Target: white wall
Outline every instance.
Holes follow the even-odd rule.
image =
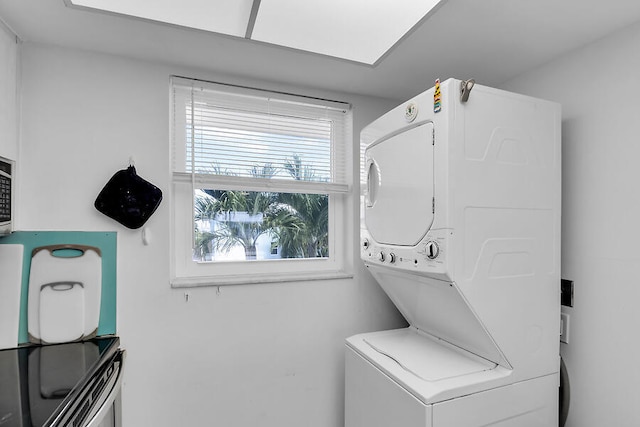
[[[570,315],[570,343],[561,345],[561,352],[566,362],[570,378],[571,398],[567,427],[640,426],[638,407],[640,400],[640,340],[636,331],[640,321],[640,224],[640,166],[640,135],[637,128],[640,118],[640,24],[630,27],[513,80],[505,85],[507,89],[560,102],[563,108],[562,154],[563,166],[562,277],[575,281],[575,303],[572,309],[562,309]]]
[[[17,125],[17,55],[18,49],[15,35],[0,22],[0,156],[13,160],[17,159],[18,148]]]
[[[355,279],[313,282],[189,289],[190,299],[186,303],[183,290],[169,288],[169,205],[166,199],[148,223],[152,244],[143,246],[140,232],[125,229],[92,208],[96,195],[114,172],[127,166],[132,155],[139,174],[169,194],[169,74],[176,74],[313,95],[350,102],[355,106],[354,145],[357,154],[357,136],[362,126],[394,105],[390,101],[288,87],[271,83],[252,81],[124,58],[26,43],[22,47],[22,120],[19,227],[26,230],[118,230],[118,332],[128,353],[124,389],[124,426],[285,426],[326,427],[343,425],[343,338],[357,332],[405,326],[403,320],[356,258]],[[359,245],[353,224],[354,258]],[[358,220],[357,209],[353,209],[352,221]]]

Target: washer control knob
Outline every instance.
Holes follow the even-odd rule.
[[[396,255],[394,253],[390,253],[389,256],[389,263],[393,264],[394,263],[396,262]]]
[[[378,260],[381,262],[385,262],[386,257],[384,252],[379,252],[378,256]]]
[[[439,254],[439,248],[438,244],[434,241],[428,241],[426,244],[425,248],[425,252],[428,259],[432,259],[432,260],[437,258]]]
[[[362,243],[362,245],[364,249],[368,249],[370,245],[369,239],[365,238]]]

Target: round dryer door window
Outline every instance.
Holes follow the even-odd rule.
[[[428,122],[372,144],[365,150],[365,166],[367,170],[367,185],[365,193],[365,224],[373,239],[379,243],[404,246],[413,246],[419,243],[429,230],[433,221],[434,168],[433,124]]]

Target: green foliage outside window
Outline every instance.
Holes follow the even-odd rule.
[[[271,247],[277,247],[280,258],[306,258],[329,257],[328,218],[329,198],[327,194],[314,194],[256,191],[204,189],[195,196],[194,213],[196,224],[206,221],[215,221],[216,228],[207,230],[196,228],[194,259],[204,260],[211,254],[228,252],[233,248],[239,246],[243,247],[246,260],[255,260],[257,256],[256,245],[260,237],[266,234],[271,237]],[[294,180],[314,181],[314,171],[312,166],[303,163],[300,155],[295,155],[281,166]],[[253,177],[270,179],[278,172],[278,167],[271,164],[254,165],[250,172]]]

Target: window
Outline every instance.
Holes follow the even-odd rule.
[[[348,266],[345,260],[351,256],[351,240],[345,238],[350,216],[349,212],[352,148],[351,114],[349,104],[247,88],[172,77],[172,247],[173,253],[172,286],[214,285],[344,277]]]

